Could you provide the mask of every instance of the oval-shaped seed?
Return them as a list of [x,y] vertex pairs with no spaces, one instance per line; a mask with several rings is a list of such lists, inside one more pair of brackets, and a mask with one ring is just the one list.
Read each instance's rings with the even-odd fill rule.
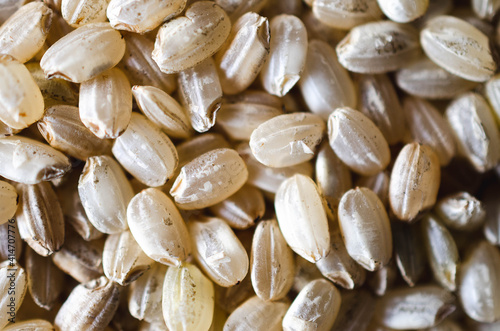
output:
[[65,21],[71,26],[75,28],[83,26],[90,23],[98,23],[106,21],[106,9],[108,6],[109,0],[61,0],[61,14]]
[[259,125],[283,113],[281,109],[281,100],[264,92],[252,91],[248,91],[238,95],[225,98],[217,115],[217,125],[221,127],[229,138],[236,140],[249,140],[252,133]]
[[455,97],[473,88],[478,83],[466,80],[447,71],[426,57],[415,61],[401,69],[396,74],[396,81],[399,88],[412,95],[423,98],[432,99],[447,99]]
[[124,231],[124,232],[113,234],[107,237],[104,247],[103,258],[102,264],[104,272],[107,278],[123,286],[127,285],[134,281],[150,268],[153,262],[143,251],[129,231]]
[[407,288],[392,290],[384,296],[376,307],[376,311],[374,315],[376,320],[385,327],[402,330],[407,329],[418,329],[431,327],[436,325],[455,310],[454,299],[453,295],[447,291],[435,285],[426,285],[407,289]]
[[190,6],[185,12],[185,16],[179,17],[163,25],[158,32],[152,56],[154,60],[164,73],[174,73],[194,67],[217,52],[229,36],[231,29],[231,23],[225,11],[214,3],[206,1],[199,1]]
[[93,78],[105,71],[115,66],[121,59],[125,52],[125,42],[119,32],[111,28],[110,23],[91,23],[77,29],[60,39],[47,50],[41,60],[40,65],[48,78],[55,77],[71,81],[76,83],[80,83]]
[[467,315],[475,321],[492,323],[500,318],[500,254],[498,249],[485,241],[483,241],[474,246],[465,259],[460,269],[460,273],[458,285],[458,293],[464,309]]
[[316,185],[311,178],[300,174],[296,174],[283,182],[276,193],[275,202],[276,215],[283,235],[289,246],[298,254],[308,261],[314,263],[327,256],[330,250],[330,236],[328,230],[328,222],[325,210],[321,196]]
[[344,244],[338,224],[330,222],[329,225],[330,229],[330,241],[331,249],[329,254],[315,263],[322,275],[336,284],[346,289],[352,289],[362,285],[366,278],[366,272],[364,268],[354,260],[351,257],[348,253]]
[[190,121],[185,109],[172,97],[162,90],[152,86],[137,86],[137,85],[132,88],[132,92],[139,107],[149,120],[159,126],[168,136],[183,139],[190,137],[192,134],[192,129]]
[[125,74],[116,67],[106,71],[94,78],[86,81],[80,85],[79,104],[80,118],[84,125],[96,136],[102,139],[113,139],[118,137],[124,132],[128,125],[131,117],[132,109],[132,93],[130,90],[130,84]]
[[205,133],[207,134],[198,135],[187,141],[178,145],[177,144],[177,149],[179,157],[179,167],[183,166],[197,157],[209,151],[220,148],[230,148],[230,146],[223,136],[217,133]]
[[153,187],[164,185],[173,175],[178,163],[178,156],[175,147],[167,135],[163,133],[160,129],[142,115],[136,113],[132,113],[131,120],[127,129],[121,136],[116,139],[112,149],[113,154],[120,164],[131,174],[137,179],[144,184]]
[[44,103],[42,95],[39,88],[27,69],[24,65],[8,55],[0,55],[0,76],[3,78],[0,81],[0,121],[13,129],[20,130],[26,128],[42,117],[44,110]]
[[255,158],[266,166],[279,168],[291,166],[299,164],[314,158],[316,148],[322,140],[325,129],[325,125],[322,119],[317,115],[306,113],[291,113],[277,116],[261,124],[252,134],[250,138],[250,147]]
[[12,261],[5,261],[0,264],[0,327],[2,328],[6,326],[12,318],[15,320],[16,314],[23,301],[27,288],[27,279],[25,271],[16,262],[11,260]]
[[322,23],[333,28],[344,30],[348,30],[358,25],[379,19],[382,17],[382,13],[376,0],[349,0],[345,1],[325,0],[312,0],[312,11],[315,17]]
[[216,216],[221,218],[233,228],[243,230],[251,227],[263,217],[266,209],[264,197],[258,189],[252,186],[245,185],[238,191],[223,201],[209,208],[210,212]]
[[451,234],[441,222],[433,214],[429,214],[421,221],[421,226],[423,233],[423,240],[427,253],[427,258],[429,262],[435,278],[439,284],[450,291],[455,291],[456,287],[457,268],[460,260],[458,250],[454,240]]
[[475,27],[469,23],[461,19],[450,16],[442,15],[433,18],[427,22],[424,28],[420,33],[420,40],[423,49],[429,58],[444,69],[456,75],[468,80],[480,82],[488,80],[493,74],[497,67],[492,57],[489,45],[488,37]]
[[229,226],[222,219],[216,218],[195,218],[195,220],[190,221],[188,225],[192,243],[194,243],[194,257],[204,272],[217,284],[224,287],[229,287],[241,282],[247,274],[249,267],[249,261],[248,256],[243,246]]
[[389,147],[382,133],[372,121],[360,112],[350,108],[345,107],[336,109],[329,117],[328,124],[328,131],[330,146],[338,157],[342,161],[352,170],[363,175],[373,175],[385,169],[390,160],[390,152]]
[[156,63],[152,58],[151,54],[154,48],[154,42],[145,36],[134,33],[123,33],[126,43],[126,49],[125,54],[118,66],[124,71],[132,85],[143,85],[154,86],[168,93],[170,93],[176,89],[176,79],[174,75],[168,75],[162,72]]
[[219,203],[238,191],[245,183],[248,177],[248,172],[245,163],[235,150],[224,148],[220,148],[203,154],[183,166],[178,177],[176,179],[170,192],[179,208],[187,210],[205,208]]
[[19,196],[15,187],[8,183],[4,181],[0,181],[0,224],[8,222],[14,215],[18,207],[19,200]]
[[219,109],[223,93],[219,78],[213,58],[209,58],[192,68],[181,71],[178,77],[179,93],[180,99],[185,108],[188,110],[192,125],[195,130],[199,132],[206,132],[215,124],[216,114]]
[[[19,231],[17,220],[13,218],[6,223],[0,225],[0,260],[3,261],[14,258],[17,260],[21,259],[21,255],[23,248],[23,242],[20,236]],[[10,238],[10,243],[8,242]]]
[[400,220],[411,221],[421,212],[431,207],[435,204],[440,182],[440,170],[438,157],[430,147],[416,143],[406,144],[396,159],[391,175],[389,190],[389,197],[391,208],[394,213]]
[[35,303],[46,310],[51,310],[56,304],[64,288],[65,283],[64,274],[61,270],[56,267],[51,258],[41,256],[32,250],[27,248],[25,255],[26,270],[27,274],[29,291]]
[[340,200],[343,194],[352,187],[352,183],[351,174],[348,167],[344,164],[332,150],[327,141],[323,141],[318,152],[315,164],[315,180],[318,186],[320,192],[325,198],[332,208],[335,208]]
[[293,252],[288,246],[280,230],[276,220],[266,220],[259,223],[256,229],[253,237],[251,253],[251,279],[253,288],[258,297],[265,301],[283,299],[293,285],[293,277],[295,272],[294,263]]
[[79,195],[89,221],[100,231],[104,233],[120,233],[128,228],[127,222],[126,211],[129,202],[132,198],[134,194],[132,188],[119,164],[111,156],[96,156],[88,159],[79,180],[78,187]]
[[500,134],[495,122],[491,109],[486,100],[480,95],[476,93],[466,93],[453,101],[447,108],[445,113],[445,117],[450,125],[458,147],[458,152],[470,161],[477,171],[484,172],[493,168],[498,162],[500,158]]
[[413,97],[407,97],[404,101],[403,109],[406,117],[406,121],[414,141],[432,147],[438,157],[441,166],[446,166],[454,156],[456,148],[454,138],[448,123],[441,114],[435,107],[425,100]]
[[306,63],[299,84],[302,95],[310,111],[319,115],[325,120],[337,107],[356,107],[356,93],[354,85],[348,73],[340,64],[332,47],[325,42],[318,40],[313,40],[309,42]]
[[417,282],[423,274],[425,266],[425,259],[424,255],[425,251],[422,247],[422,240],[420,231],[416,229],[414,224],[408,224],[401,222],[394,222],[392,225],[392,229],[394,241],[394,258],[401,275],[407,284],[411,287],[415,286]]
[[404,66],[409,62],[418,58],[421,54],[417,31],[412,26],[400,24],[390,21],[379,21],[381,22],[367,23],[353,28],[345,38],[337,45],[336,50],[340,64],[350,71],[361,73],[384,73],[396,70]]
[[341,302],[340,292],[328,281],[322,279],[320,280],[315,280],[311,282],[303,288],[294,300],[284,317],[283,322],[283,330],[287,331],[300,329],[323,330],[330,330],[334,323],[340,308]]
[[76,286],[59,310],[55,319],[55,323],[56,329],[61,330],[79,329],[84,330],[103,330],[109,323],[112,319],[119,305],[119,298],[121,290],[119,286],[104,277],[93,280],[87,283]]
[[287,94],[299,80],[305,65],[308,45],[306,28],[302,22],[297,16],[282,14],[273,18],[270,23],[270,29],[272,37],[270,45],[270,54],[261,71],[261,81],[264,88],[268,93],[281,97]]
[[186,0],[163,1],[161,0],[149,1],[141,0],[137,1],[115,0],[111,0],[107,7],[106,14],[112,27],[119,30],[125,30],[141,34],[153,30],[164,22],[180,14],[186,5]]
[[31,59],[43,46],[51,25],[53,12],[44,2],[33,2],[25,5],[20,8],[0,27],[0,48],[3,54],[9,55],[17,59],[19,62],[24,63]]
[[19,187],[21,200],[16,217],[19,223],[19,230],[21,238],[27,242],[29,246],[39,254],[43,256],[48,256],[59,250],[64,243],[65,233],[64,219],[62,211],[56,195],[50,183],[45,182],[34,185],[23,185]]
[[358,83],[359,89],[359,103],[360,111],[373,121],[380,130],[389,144],[392,145],[402,140],[405,133],[405,120],[401,105],[393,85],[387,75],[362,75]]
[[158,263],[154,263],[150,270],[146,271],[143,275],[131,284],[128,297],[128,305],[130,313],[132,316],[140,320],[144,320],[150,323],[159,322],[163,322],[161,301],[163,292],[163,285],[167,270],[165,265]]
[[69,160],[65,155],[49,146],[41,143],[35,140],[19,136],[13,136],[0,139],[0,175],[13,181],[25,184],[33,184],[58,178],[63,176],[71,167]]
[[106,154],[110,154],[111,148],[111,142],[104,140],[97,137],[81,123],[78,107],[62,105],[57,105],[47,109],[43,117],[38,123],[38,129],[47,142],[53,147],[69,155],[81,160],[85,160],[92,156]]
[[434,208],[434,211],[447,226],[456,230],[463,230],[468,231],[476,229],[483,224],[486,214],[483,204],[473,196],[466,192],[459,192],[442,198],[437,202]]
[[282,301],[262,301],[258,296],[254,296],[247,300],[231,313],[224,325],[223,331],[237,331],[244,330],[267,331],[277,331],[282,330],[282,320],[290,305],[289,303]]
[[407,23],[413,21],[418,18],[422,16],[426,11],[429,5],[429,0],[420,0],[416,1],[406,0],[377,0],[378,4],[383,13],[390,19],[393,21],[401,23]]
[[227,41],[215,57],[216,63],[219,70],[221,85],[224,93],[229,94],[234,94],[239,93],[246,89],[256,78],[265,62],[268,56],[270,47],[270,35],[268,19],[253,12],[249,12],[240,17],[234,24]]
[[191,252],[191,243],[188,231],[183,219],[173,202],[166,194],[157,189],[150,188],[143,191],[135,196],[130,202],[127,209],[127,217],[130,230],[138,244],[147,255],[154,260],[163,264],[169,265],[178,266],[186,259]]
[[67,230],[65,243],[61,249],[53,255],[53,261],[56,266],[82,284],[100,277],[103,273],[102,262],[104,241],[103,239],[87,241],[83,239],[76,233],[69,228]]
[[276,193],[282,182],[296,174],[301,174],[312,178],[313,168],[310,162],[304,162],[294,166],[279,168],[272,168],[264,165],[256,159],[247,143],[241,143],[237,148],[238,152],[245,162],[248,170],[248,183],[257,187],[266,192]]
[[380,268],[388,263],[392,255],[392,235],[389,220],[383,204],[374,192],[366,188],[358,188],[350,190],[344,194],[340,202],[338,212],[339,224],[342,235],[347,251],[352,258],[367,270],[374,271]]
[[49,322],[41,319],[31,319],[24,321],[20,322],[18,321],[14,324],[9,325],[2,330],[6,331],[50,331],[54,330],[54,329],[53,325]]
[[164,319],[169,330],[182,330],[189,331],[208,330],[212,322],[214,307],[214,288],[212,282],[206,277],[201,272],[197,267],[191,264],[185,264],[177,268],[168,268],[163,285],[163,296],[162,303]]

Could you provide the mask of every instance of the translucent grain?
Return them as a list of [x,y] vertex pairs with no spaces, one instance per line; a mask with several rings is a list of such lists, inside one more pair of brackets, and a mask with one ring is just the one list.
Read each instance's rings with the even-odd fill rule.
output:
[[283,320],[283,330],[287,331],[296,330],[318,330],[325,331],[330,330],[334,323],[340,308],[341,302],[340,292],[329,282],[325,280],[314,280],[304,287],[299,293],[292,303]]
[[150,268],[153,262],[142,250],[135,240],[130,231],[125,231],[120,233],[109,235],[106,240],[103,253],[103,269],[105,274],[108,279],[117,283],[123,286],[126,286],[134,281]]
[[9,323],[9,319],[13,318],[15,319],[16,313],[23,301],[27,288],[27,277],[25,271],[15,262],[5,261],[0,264],[0,327],[4,327]]
[[401,23],[407,23],[413,21],[418,18],[424,15],[429,5],[429,0],[415,0],[417,1],[409,0],[377,0],[378,3],[382,11],[387,17],[393,21]]
[[8,183],[4,181],[0,181],[0,224],[6,223],[9,219],[13,217],[18,207],[19,200],[19,196],[15,187]]
[[338,213],[340,229],[347,251],[352,258],[367,270],[374,271],[380,268],[388,263],[392,255],[392,235],[389,220],[383,204],[374,192],[366,188],[357,188],[350,190],[343,195],[339,205]]
[[170,192],[179,208],[188,210],[205,208],[219,203],[238,191],[245,183],[248,177],[248,171],[243,160],[234,149],[220,148],[205,153],[199,156],[182,167],[179,175],[176,179]]
[[110,68],[114,67],[122,58],[125,52],[125,42],[119,32],[111,28],[110,23],[90,23],[71,32],[59,40],[48,49],[40,61],[40,65],[48,78],[54,77],[80,83],[95,77]]
[[496,65],[492,57],[487,36],[472,25],[461,19],[455,17],[442,15],[435,17],[427,22],[420,34],[420,39],[423,49],[429,58],[444,69],[456,75],[468,80],[480,82],[486,81],[492,76],[496,69]]
[[173,175],[178,163],[178,156],[174,145],[166,134],[165,134],[144,116],[136,113],[132,113],[132,117],[127,129],[121,136],[116,139],[112,149],[113,154],[118,161],[125,169],[142,183],[152,187],[164,185]]
[[217,284],[224,287],[232,286],[241,282],[246,276],[249,269],[249,258],[243,246],[229,226],[222,219],[216,218],[197,218],[190,221],[188,225],[189,230],[194,249],[194,256],[198,264],[205,273]]
[[287,94],[290,90],[299,80],[305,65],[307,52],[307,33],[306,28],[300,19],[292,15],[287,15],[283,14],[273,18],[270,23],[270,29],[273,37],[270,44],[270,53],[268,58],[262,69],[261,76],[261,81],[264,88],[268,93],[281,97]]
[[126,210],[129,202],[133,196],[133,190],[124,173],[117,162],[109,156],[97,156],[88,159],[79,180],[78,187],[79,196],[89,221],[100,231],[104,233],[120,233],[128,228],[126,214]]
[[33,2],[25,5],[20,8],[4,23],[0,26],[0,48],[3,54],[9,55],[18,60],[19,62],[24,63],[31,59],[43,46],[51,25],[53,12],[44,2]]
[[192,125],[195,130],[199,132],[206,132],[215,124],[216,116],[219,109],[223,94],[221,85],[213,58],[208,58],[199,64],[191,68],[181,71],[178,76],[179,94],[180,99],[185,108],[188,110]]
[[391,179],[389,189],[389,197],[391,208],[394,213],[400,220],[411,221],[415,219],[419,213],[431,207],[435,204],[439,187],[441,174],[439,164],[439,160],[437,156],[430,147],[416,143],[412,143],[406,145],[401,151],[396,159],[391,175]]
[[169,265],[178,266],[188,257],[191,252],[191,242],[187,228],[181,215],[171,199],[164,193],[157,189],[149,188],[136,195],[130,202],[127,211],[127,217],[130,230],[138,244],[147,255],[154,260],[163,264]]
[[484,172],[491,169],[497,164],[500,157],[500,134],[495,122],[491,109],[486,100],[480,95],[476,93],[466,93],[452,101],[448,106],[445,113],[445,117],[450,125],[457,144],[459,154],[467,158],[477,171]]
[[185,139],[192,135],[192,129],[190,120],[185,109],[172,97],[160,89],[152,86],[137,86],[137,85],[132,88],[132,92],[139,107],[146,117],[162,129],[170,137]]
[[163,298],[162,300],[163,314],[165,321],[169,330],[202,331],[208,331],[212,322],[214,307],[214,291],[212,282],[202,274],[196,266],[189,264],[185,264],[178,268],[169,268],[166,274],[163,287]]
[[281,168],[296,165],[314,158],[316,148],[322,140],[325,128],[323,120],[317,115],[305,113],[291,113],[277,116],[261,124],[252,134],[250,138],[250,147],[256,159],[267,166]]
[[443,197],[437,202],[434,208],[434,211],[447,226],[453,229],[460,230],[472,230],[476,229],[483,224],[486,214],[483,203],[467,192],[460,192]]
[[221,85],[224,93],[229,94],[234,94],[242,92],[253,82],[260,72],[269,54],[270,44],[270,36],[269,23],[266,17],[251,12],[245,14],[238,19],[234,24],[228,39],[216,55],[215,59],[219,72]]
[[418,58],[421,54],[417,31],[413,27],[396,23],[391,21],[378,21],[380,22],[368,23],[353,28],[349,33],[336,47],[339,62],[350,71],[361,73],[384,73],[396,70],[404,66],[409,62]]
[[84,82],[80,85],[79,104],[80,118],[84,125],[95,135],[102,139],[113,139],[118,137],[124,132],[128,125],[131,117],[132,109],[132,94],[130,90],[130,84],[125,74],[117,68],[112,68],[94,78]]
[[293,285],[294,263],[293,252],[288,246],[280,230],[276,220],[266,220],[259,223],[254,233],[251,252],[251,275],[252,285],[258,297],[265,301],[282,299],[288,292]]
[[330,252],[330,238],[328,230],[328,222],[322,198],[315,183],[307,176],[297,174],[283,182],[280,186],[276,194],[275,203],[276,216],[282,233],[289,246],[299,255],[310,262],[314,263],[323,258]]
[[39,88],[27,69],[24,65],[8,55],[0,55],[0,75],[2,79],[0,82],[0,121],[15,130],[20,130],[29,126],[38,120],[43,116],[44,108],[44,104],[43,97]]
[[341,66],[333,49],[325,42],[318,40],[311,40],[308,46],[307,57],[305,66],[299,82],[300,89],[305,102],[310,111],[319,115],[326,120],[332,111],[339,107],[356,107],[356,93],[354,85],[347,71]]
[[337,156],[352,170],[363,175],[373,175],[383,170],[388,164],[390,160],[390,153],[388,144],[382,133],[372,121],[360,112],[350,108],[345,107],[336,109],[329,117],[328,124],[328,133],[330,145]]
[[199,1],[190,6],[185,12],[185,16],[179,17],[163,25],[158,32],[152,56],[154,60],[164,73],[174,73],[194,67],[217,52],[229,36],[231,28],[231,23],[225,11],[214,3],[207,1]]

